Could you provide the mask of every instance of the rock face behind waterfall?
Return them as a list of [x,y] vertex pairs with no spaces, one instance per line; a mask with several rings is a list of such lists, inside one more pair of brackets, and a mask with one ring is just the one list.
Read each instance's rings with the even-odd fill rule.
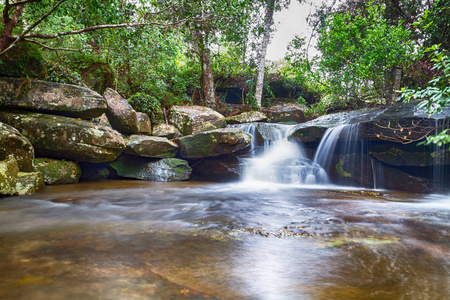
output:
[[35,113],[19,112],[15,113],[7,112],[0,112],[0,121],[8,124],[19,130],[22,134],[28,138],[34,147],[36,155],[47,157],[70,159],[75,161],[98,162],[113,161],[125,148],[125,144],[121,135],[117,132],[108,127],[99,126],[90,122],[66,117]]
[[101,95],[89,89],[77,86],[25,79],[9,78],[0,78],[0,92],[1,106],[5,107],[44,112],[78,118],[93,118],[98,117],[106,111],[106,101]]
[[[317,149],[318,145],[334,143],[332,147],[333,151],[321,155],[329,156],[332,161],[330,172],[332,181],[342,183],[352,182],[359,186],[374,188],[375,183],[374,176],[380,176],[377,187],[405,191],[426,192],[439,191],[450,185],[447,179],[450,174],[450,162],[449,151],[435,146],[418,146],[418,142],[422,140],[428,135],[437,133],[450,127],[450,108],[445,108],[443,113],[430,116],[422,109],[417,107],[417,103],[395,105],[384,109],[368,109],[329,115],[298,125],[288,139],[301,142],[308,148]],[[338,134],[328,136],[326,141],[322,139],[327,131],[336,130],[344,126],[345,130]]]

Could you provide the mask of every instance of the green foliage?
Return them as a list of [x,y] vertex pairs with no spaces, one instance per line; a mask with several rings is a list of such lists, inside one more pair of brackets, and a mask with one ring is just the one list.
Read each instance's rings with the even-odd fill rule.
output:
[[[404,101],[402,102],[408,102],[414,99],[424,99],[417,105],[426,109],[427,113],[433,114],[442,112],[442,108],[450,104],[450,58],[445,50],[441,50],[439,45],[434,45],[426,49],[425,52],[430,52],[431,61],[435,64],[433,68],[441,72],[441,75],[434,78],[429,82],[427,87],[420,89],[419,88],[413,89],[403,89],[399,99]],[[450,143],[450,139],[449,128],[436,135],[427,137],[426,141],[419,143],[422,145],[428,145],[432,143],[436,144],[439,146]]]
[[160,103],[158,99],[151,95],[139,92],[135,94],[128,98],[128,102],[132,105],[135,110],[142,112],[147,113],[153,121],[154,120],[159,119],[161,115],[161,110],[162,108]]
[[410,31],[402,26],[402,21],[397,25],[390,24],[384,17],[385,6],[375,2],[369,2],[365,14],[358,10],[356,16],[349,13],[336,13],[326,19],[324,28],[319,31],[318,49],[323,53],[317,68],[328,87],[328,95],[332,102],[345,103],[356,106],[359,102],[381,98],[383,94],[385,72],[395,66],[403,66],[415,57],[415,45]]
[[428,84],[426,88],[418,89],[420,88],[410,89],[402,88],[399,100],[402,100],[407,103],[413,99],[425,99],[417,106],[426,108],[428,114],[440,113],[442,111],[442,107],[450,105],[450,58],[446,52],[446,51],[440,49],[440,45],[435,45],[426,49],[425,52],[430,52],[431,61],[434,63],[433,69],[440,71],[442,75],[434,77]]

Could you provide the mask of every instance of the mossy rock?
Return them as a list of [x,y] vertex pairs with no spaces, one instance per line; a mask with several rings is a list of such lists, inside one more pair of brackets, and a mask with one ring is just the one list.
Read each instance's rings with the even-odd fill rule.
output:
[[80,166],[76,163],[72,161],[65,161],[47,158],[35,158],[35,169],[43,174],[45,183],[49,185],[69,184],[76,183],[79,181],[81,174],[81,170]]
[[17,161],[20,171],[25,171],[29,172],[34,171],[33,163],[34,155],[34,149],[32,145],[28,139],[19,133],[19,131],[13,127],[6,124],[0,123],[0,160],[6,159],[9,155],[13,155]]
[[176,158],[170,158],[158,159],[146,158],[123,154],[115,161],[109,164],[117,173],[121,177],[138,179],[152,181],[160,181],[164,182],[188,180],[192,171],[192,170],[187,161]]
[[19,172],[17,175],[15,189],[15,195],[30,195],[45,188],[44,178],[40,172]]
[[124,153],[143,157],[162,158],[168,158],[175,157],[178,152],[178,145],[164,137],[157,137],[141,135],[131,135],[126,141],[127,147],[124,151]]
[[16,160],[13,156],[9,156],[7,159],[0,161],[0,195],[13,195],[15,192],[16,182],[16,178],[19,171],[18,164]]

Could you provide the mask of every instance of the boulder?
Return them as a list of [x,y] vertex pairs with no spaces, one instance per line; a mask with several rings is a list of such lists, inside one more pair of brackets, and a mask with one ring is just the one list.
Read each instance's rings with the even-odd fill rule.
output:
[[292,122],[301,123],[306,121],[304,114],[307,108],[305,106],[297,104],[285,104],[283,105],[276,105],[264,110],[265,114],[267,115],[270,122]]
[[192,166],[194,174],[206,180],[210,181],[225,182],[236,181],[240,179],[241,173],[241,166],[239,160],[236,156],[232,154],[228,154],[217,157],[205,158],[199,161],[195,162]]
[[28,139],[19,133],[19,131],[12,127],[6,124],[0,123],[0,160],[6,159],[9,155],[13,155],[17,161],[20,171],[25,171],[29,172],[34,171],[33,163],[34,155],[34,149],[32,145]]
[[17,178],[15,189],[15,195],[30,195],[45,188],[45,184],[43,176],[40,172],[18,172],[16,180]]
[[243,131],[242,129],[234,127],[236,128],[230,128],[218,129],[199,133],[179,138],[176,141],[180,148],[180,153],[181,157],[190,159],[195,158],[199,158],[219,156],[224,154],[228,154],[239,151],[250,145],[251,140],[251,136]]
[[49,185],[68,184],[76,183],[79,181],[81,174],[81,170],[80,166],[76,163],[71,161],[65,161],[47,158],[35,158],[35,169],[43,175],[45,183]]
[[104,94],[104,98],[106,99],[107,103],[107,107],[106,114],[110,123],[112,127],[120,132],[131,134],[140,132],[139,130],[136,112],[128,102],[115,91],[109,88],[107,88]]
[[137,118],[138,127],[139,133],[151,134],[152,132],[151,121],[148,115],[144,113],[140,112],[136,112]]
[[87,88],[64,84],[25,79],[10,78],[2,77],[0,80],[0,102],[2,107],[16,108],[28,110],[34,110],[72,117],[79,118],[94,118],[103,114],[106,110],[106,101],[101,95]]
[[252,111],[248,112],[245,112],[238,115],[226,118],[226,122],[229,124],[240,124],[245,123],[260,122],[264,122],[268,120],[267,116],[263,112],[257,111]]
[[95,124],[102,126],[111,127],[111,125],[106,115],[106,113],[105,113],[100,116],[96,118],[89,120]]
[[28,138],[34,147],[36,155],[44,157],[61,158],[76,161],[84,161],[97,163],[102,162],[113,161],[125,148],[125,144],[121,135],[116,131],[108,127],[99,126],[87,121],[66,117],[35,113],[17,113],[0,111],[0,121],[8,124],[18,129],[21,134]]
[[180,181],[189,179],[192,170],[187,161],[180,159],[174,158],[154,159],[128,155],[120,155],[120,157],[115,161],[109,164],[117,173],[120,177],[140,179],[151,181],[161,181],[165,182],[172,181]]
[[226,127],[225,117],[210,108],[199,106],[175,106],[170,109],[169,116],[169,123],[175,126],[180,132],[184,136],[198,133],[202,132]]
[[19,171],[19,167],[17,161],[13,156],[10,156],[0,162],[0,195],[11,195],[15,194],[16,178]]
[[162,124],[160,124],[153,127],[153,133],[151,133],[155,136],[161,137],[165,137],[169,139],[175,139],[181,136],[181,134],[179,130],[172,125]]
[[126,141],[127,146],[123,153],[144,157],[161,158],[168,158],[175,157],[178,152],[178,145],[164,137],[157,137],[141,135],[131,135]]

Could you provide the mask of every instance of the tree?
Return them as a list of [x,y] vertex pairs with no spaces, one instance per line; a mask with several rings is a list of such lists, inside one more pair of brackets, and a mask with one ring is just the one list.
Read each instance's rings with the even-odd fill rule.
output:
[[353,13],[347,12],[336,13],[326,18],[324,25],[319,31],[318,49],[323,53],[318,67],[329,86],[331,99],[343,103],[350,103],[354,105],[367,100],[371,100],[387,96],[383,93],[386,72],[394,67],[405,65],[416,57],[415,48],[416,44],[412,38],[411,31],[401,26],[401,21],[396,25],[389,24],[385,17],[386,5],[379,5],[375,2],[369,2],[365,11],[357,10]]
[[[40,24],[44,22],[64,4],[72,8],[71,13],[75,13],[73,9],[77,7],[82,9],[81,20],[97,20],[98,16],[94,14],[96,8],[103,8],[109,11],[110,15],[116,16],[108,20],[117,22],[120,18],[115,14],[124,3],[120,0],[84,0],[80,1],[68,0],[49,1],[41,0],[5,0],[3,6],[3,27],[0,37],[0,55],[2,55],[11,49],[19,43],[28,42],[37,44],[48,49],[54,49],[41,42],[41,40],[47,40],[56,39],[67,36],[83,34],[103,29],[116,28],[132,28],[152,26],[171,26],[179,24],[186,20],[174,19],[170,22],[166,22],[148,21],[144,18],[139,18],[134,20],[130,17],[127,22],[121,23],[108,24],[101,23],[79,29],[59,32],[45,33],[39,32],[41,27]],[[173,12],[176,10],[175,6],[169,4],[158,11],[159,5],[152,5],[153,1],[147,1],[141,0],[141,8],[144,13],[141,17],[149,15],[156,15]],[[28,9],[40,12],[30,25],[19,23],[24,13]],[[138,10],[136,4],[133,9]],[[137,14],[132,17],[139,17]],[[68,49],[58,49],[61,50],[70,50]]]

